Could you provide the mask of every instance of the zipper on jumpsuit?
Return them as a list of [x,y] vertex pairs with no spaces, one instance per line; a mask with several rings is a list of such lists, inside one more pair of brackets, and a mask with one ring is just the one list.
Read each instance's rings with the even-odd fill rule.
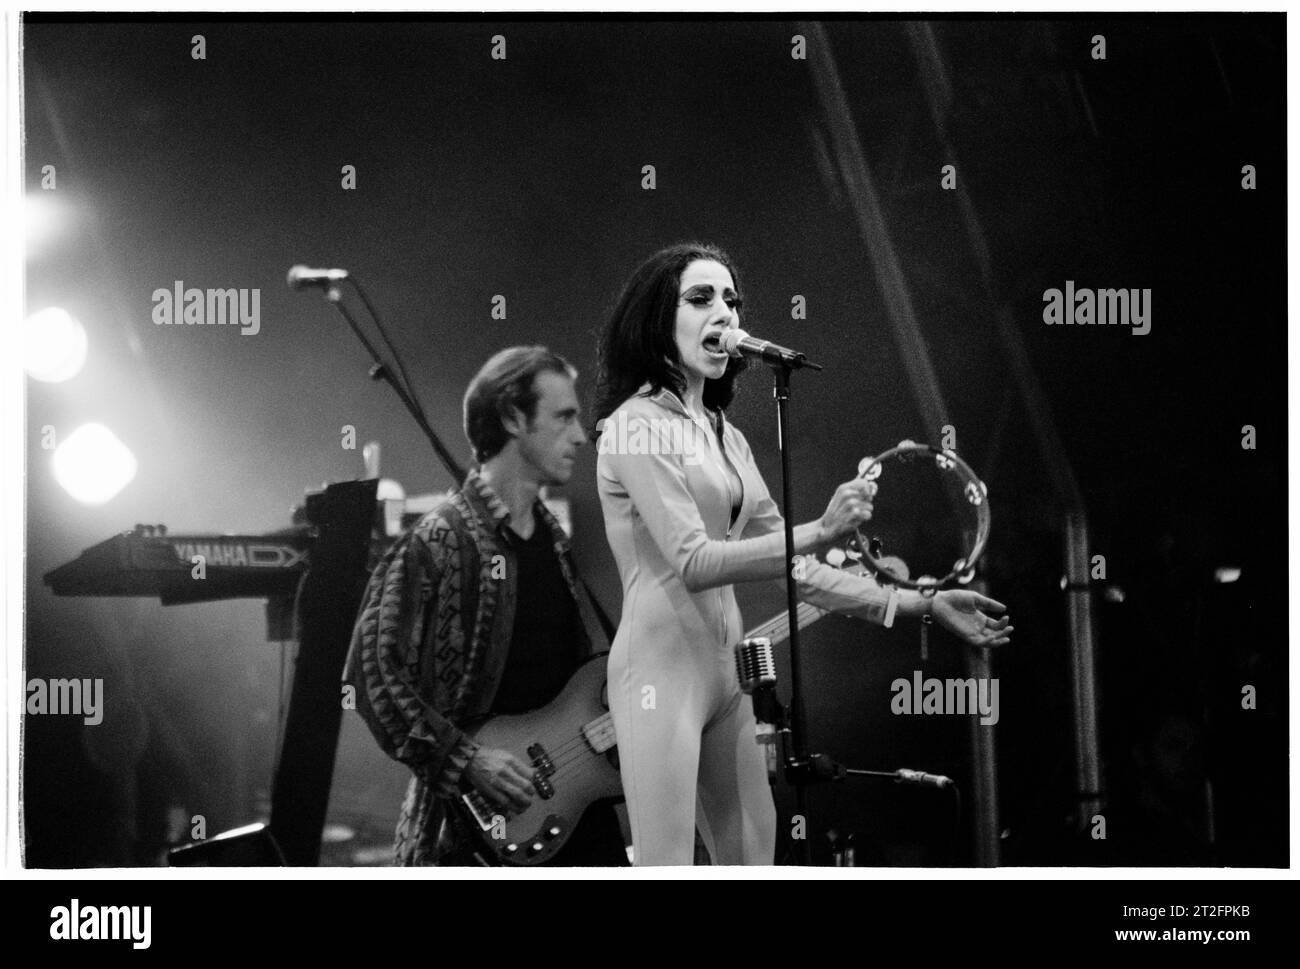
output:
[[[730,485],[730,477],[727,472],[726,464],[730,463],[726,453],[724,435],[714,430],[713,435],[718,439],[718,446],[722,456],[721,462],[714,456],[710,447],[710,454],[721,473],[723,482],[727,492],[727,506],[729,521],[725,534],[725,539],[729,542],[733,526],[730,520],[730,513],[734,503],[734,499]],[[728,630],[726,613],[723,592],[723,588],[717,590],[719,601],[719,611],[722,628],[722,644],[725,649],[727,642]],[[736,469],[738,480],[741,473]],[[696,425],[700,426],[697,420]]]
[[[731,511],[734,506],[734,498],[730,484],[730,478],[726,465],[730,463],[725,450],[725,440],[723,434],[717,432],[718,445],[722,458],[722,462],[717,462],[727,493],[727,502],[728,524],[725,534],[725,540],[729,541],[734,524],[731,520]],[[718,590],[719,602],[719,611],[722,622],[722,644],[725,650],[727,643],[728,629],[723,590],[720,586]],[[736,473],[739,479],[739,469]]]

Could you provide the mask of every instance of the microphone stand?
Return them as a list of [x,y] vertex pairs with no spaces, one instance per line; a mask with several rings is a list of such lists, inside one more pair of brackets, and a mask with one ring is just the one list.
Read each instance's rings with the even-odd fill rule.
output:
[[[369,353],[374,362],[368,373],[372,380],[383,380],[391,387],[423,432],[453,480],[453,488],[460,488],[466,477],[466,471],[446,447],[429,423],[410,383],[396,348],[389,338],[378,313],[358,280],[349,274],[345,279],[353,284],[395,360],[402,379],[398,379],[381,357],[342,300],[341,288],[337,282],[330,283],[325,294],[327,299],[339,312]],[[617,630],[605,610],[585,579],[578,576],[579,585],[588,598],[597,620],[611,644]]]
[[[807,810],[809,785],[841,780],[850,776],[907,782],[902,771],[889,772],[849,769],[826,754],[811,752],[807,749],[806,716],[803,694],[799,628],[797,612],[797,587],[793,568],[795,553],[792,499],[793,485],[790,467],[788,421],[791,370],[796,366],[822,367],[801,360],[797,365],[778,359],[764,358],[773,371],[778,428],[778,449],[780,454],[782,503],[786,552],[786,597],[791,663],[791,701],[780,731],[783,745],[785,780],[795,788],[796,811],[805,821],[805,834],[795,851],[798,863],[810,866],[812,862],[810,833],[813,827]],[[957,819],[961,812],[960,793],[953,784]]]
[[[405,387],[394,376],[391,369],[382,359],[376,349],[342,301],[342,294],[338,283],[330,284],[326,294],[327,300],[336,308],[365,347],[374,362],[368,373],[372,380],[384,380],[391,387],[423,432],[453,479],[453,485],[458,487],[465,478],[466,473],[429,424],[422,410]],[[378,316],[358,286],[359,291],[378,327],[383,328]]]
[[782,484],[782,505],[786,551],[786,590],[791,666],[791,703],[788,712],[788,728],[782,733],[790,746],[785,750],[785,779],[795,787],[796,813],[804,819],[806,831],[796,852],[798,863],[806,866],[812,863],[810,839],[806,836],[812,827],[807,810],[809,784],[822,783],[843,776],[843,768],[825,755],[808,753],[806,739],[806,721],[802,685],[799,626],[797,612],[797,589],[793,571],[795,548],[793,532],[792,485],[788,439],[788,412],[791,366],[783,361],[767,360],[774,376],[774,397],[777,409],[778,437]]

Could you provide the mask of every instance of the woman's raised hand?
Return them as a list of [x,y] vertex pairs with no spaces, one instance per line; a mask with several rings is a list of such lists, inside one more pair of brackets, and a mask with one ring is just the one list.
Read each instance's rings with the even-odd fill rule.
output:
[[856,478],[838,486],[824,514],[819,522],[819,543],[830,544],[850,534],[859,526],[872,518],[873,498],[877,490],[876,482]]

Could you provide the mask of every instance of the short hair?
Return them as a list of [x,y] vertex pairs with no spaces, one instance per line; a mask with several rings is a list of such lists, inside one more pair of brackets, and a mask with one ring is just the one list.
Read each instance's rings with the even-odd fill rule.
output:
[[535,386],[535,377],[541,372],[555,372],[573,379],[577,379],[577,371],[567,360],[542,345],[510,347],[495,354],[487,361],[469,383],[463,402],[463,427],[475,458],[481,464],[502,451],[511,438],[502,421],[517,408],[530,423],[534,418],[539,395]]
[[[683,243],[664,248],[646,259],[633,273],[603,327],[599,342],[599,356],[594,420],[603,420],[648,381],[652,394],[666,387],[681,396],[686,388],[675,339],[675,324],[681,275],[689,264],[698,260],[717,261],[729,271],[739,292],[740,279],[734,262],[717,246],[699,243]],[[736,377],[748,367],[745,358],[730,358],[722,378],[705,380],[702,403],[709,409],[724,410],[733,401]]]

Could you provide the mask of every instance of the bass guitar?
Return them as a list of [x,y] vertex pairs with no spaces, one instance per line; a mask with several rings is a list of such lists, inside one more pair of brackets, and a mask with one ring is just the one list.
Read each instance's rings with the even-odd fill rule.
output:
[[[553,859],[568,840],[585,810],[595,801],[622,797],[615,733],[606,692],[607,652],[589,658],[574,674],[557,697],[547,705],[527,714],[494,716],[470,731],[474,740],[484,746],[507,750],[531,766],[534,797],[528,809],[520,812],[502,810],[464,779],[457,807],[464,822],[477,839],[476,847],[489,863],[511,866],[536,866]],[[771,639],[774,646],[788,638],[789,626],[785,611],[750,630],[746,637],[763,636]],[[798,605],[798,625],[801,630],[828,613],[805,602]],[[844,571],[862,573],[862,566],[855,564]]]

